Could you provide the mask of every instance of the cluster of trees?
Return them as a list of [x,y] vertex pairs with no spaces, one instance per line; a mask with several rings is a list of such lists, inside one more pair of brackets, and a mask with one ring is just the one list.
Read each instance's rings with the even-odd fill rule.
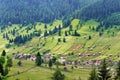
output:
[[[90,74],[89,80],[111,80],[112,79],[112,75],[110,73],[110,68],[109,70],[108,65],[106,59],[104,59],[100,67],[99,69],[98,67],[98,72],[94,66],[93,67],[93,68]],[[120,62],[119,60],[116,70],[116,75],[114,76],[114,80],[120,80]]]
[[[61,73],[61,72],[58,66],[58,62],[56,62],[56,58],[54,56],[53,58],[49,60],[48,65],[50,69],[52,68],[53,64],[56,64],[56,68],[57,67],[53,75],[52,80],[65,80],[65,75]],[[38,52],[36,56],[36,61],[35,62],[36,66],[41,66],[44,61],[43,60],[40,53]]]
[[[32,33],[24,35],[20,35],[16,36],[14,40],[13,39],[14,44],[23,44],[28,41],[32,39],[32,38],[36,36],[39,37],[41,36],[41,31],[39,30],[37,31],[35,31]],[[9,41],[10,43],[10,40]]]
[[76,17],[77,17],[81,18],[85,20],[92,19],[96,19],[100,20],[104,19],[113,13],[118,12],[120,12],[120,7],[119,9],[120,5],[120,1],[118,0],[113,1],[115,0],[101,0],[85,8],[81,11],[79,13],[79,10],[77,15],[76,13]]
[[[41,63],[46,63],[42,58],[41,54],[38,52],[36,55],[36,61],[35,62],[36,66],[41,66],[43,64]],[[49,60],[48,65],[50,69],[53,65],[54,64],[55,64],[57,59],[55,58],[57,57],[53,57]]]
[[[57,26],[56,26],[53,28],[54,29],[49,31],[45,30],[44,34],[44,38],[45,37],[49,35],[52,35],[58,32],[58,35],[61,36],[61,29],[62,29],[61,25]],[[46,29],[47,27],[45,24],[44,28]]]
[[30,36],[26,36],[18,35],[20,36],[16,36],[14,40],[14,43],[17,44],[25,43],[27,41],[32,39],[32,38],[31,34]]
[[[105,22],[100,22],[100,24],[96,27],[96,29],[95,29],[97,32],[99,32],[99,36],[102,36],[104,33],[105,30],[107,30],[107,33],[109,35],[110,34],[111,36],[115,36],[115,32],[117,32],[120,31],[120,28],[119,27],[118,24],[115,25],[115,24],[112,24],[108,22],[111,22],[111,21],[109,21],[107,22],[107,20]],[[111,28],[113,29],[113,31],[111,31],[109,30]],[[114,23],[114,20],[113,23]],[[108,30],[107,29],[108,29]]]
[[105,27],[106,28],[110,27],[114,25],[120,25],[120,13],[115,13],[110,16],[104,21]]
[[10,35],[8,33],[4,33],[3,36],[3,38],[7,38],[5,39],[9,40],[9,43],[13,43],[14,41],[14,44],[22,44],[30,40],[34,37],[36,36],[40,36],[41,32],[36,32],[38,33],[32,33],[25,35],[19,35],[15,36],[15,38],[14,39],[9,37],[8,35]]
[[81,35],[77,32],[78,28],[78,25],[77,25],[75,30],[73,30],[73,26],[71,25],[67,26],[69,27],[69,30],[67,31],[65,31],[65,36],[71,35],[72,36],[79,36]]
[[[58,33],[58,36],[61,36],[62,35],[62,31],[61,31],[64,27],[63,28],[60,24],[59,26],[55,26],[54,29],[49,31],[45,30],[44,35],[44,37],[51,35],[55,35],[53,34]],[[72,25],[69,26],[69,31],[65,31],[64,34],[66,36],[70,35],[75,36],[80,36],[80,34],[76,31],[78,30],[73,30],[72,27]],[[58,38],[58,42],[61,42],[61,38]],[[66,38],[63,38],[63,42],[66,42]],[[47,25],[45,25],[44,27],[46,30],[47,26]]]
[[65,43],[66,42],[66,38],[60,39],[62,38],[58,38],[58,42],[64,42]]
[[100,22],[103,22],[103,26],[104,25],[106,29],[111,26],[114,25],[120,25],[120,19],[119,21],[120,17],[119,19],[120,15],[119,16],[120,12],[119,14],[120,10],[120,7],[119,9],[120,5],[120,0],[100,0],[98,1],[93,4],[86,7],[81,10],[79,10],[75,12],[70,16],[68,17],[70,17],[69,20],[67,19],[64,21],[65,25],[69,25],[66,23],[69,23],[70,20],[74,18],[78,18],[83,20],[85,21],[91,19],[95,19]]
[[[41,36],[41,30],[36,30],[35,25],[33,26],[34,25],[29,26],[31,25],[27,25],[26,29],[25,29],[27,34],[24,35],[23,33],[23,35],[19,34],[18,30],[15,28],[13,30],[9,30],[8,32],[3,33],[3,38],[7,39],[8,41],[9,39],[9,43],[13,43],[14,41],[15,44],[19,44],[24,43],[30,40],[34,37],[37,36],[37,37]],[[29,30],[32,30],[30,29],[34,29],[34,31],[30,33],[29,34]],[[13,37],[9,36],[11,35],[15,37]]]

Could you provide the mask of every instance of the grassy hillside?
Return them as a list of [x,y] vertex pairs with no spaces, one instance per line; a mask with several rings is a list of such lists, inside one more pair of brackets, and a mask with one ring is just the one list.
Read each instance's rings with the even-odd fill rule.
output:
[[[0,36],[0,54],[3,50],[4,48],[5,50],[5,44],[9,43],[8,42],[7,40],[3,39],[1,35]],[[9,49],[6,49],[7,52]]]
[[[58,54],[64,54],[64,55],[68,54],[73,53],[77,55],[80,53],[82,54],[91,55],[98,55],[96,56],[91,56],[89,57],[85,56],[86,59],[101,59],[107,57],[108,57],[112,54],[112,57],[109,58],[111,58],[115,60],[119,59],[118,58],[119,52],[120,37],[119,39],[120,34],[119,30],[119,26],[114,26],[103,31],[102,36],[99,36],[99,31],[95,32],[97,31],[95,30],[99,24],[99,23],[93,20],[90,20],[86,22],[83,22],[82,21],[77,19],[75,19],[71,22],[72,28],[72,32],[71,30],[70,35],[65,36],[65,31],[69,32],[69,25],[67,28],[63,28],[61,31],[61,36],[58,36],[58,32],[53,35],[50,35],[45,38],[43,37],[44,33],[44,31],[48,31],[54,29],[55,26],[59,26],[60,24],[62,27],[62,21],[60,20],[53,21],[55,22],[51,24],[46,24],[47,26],[46,30],[44,27],[45,24],[43,23],[36,23],[35,29],[32,28],[32,29],[27,32],[26,31],[27,26],[22,26],[24,27],[20,28],[19,25],[12,25],[12,26],[7,28],[1,35],[0,39],[5,42],[1,43],[1,50],[4,49],[4,44],[8,43],[7,41],[2,38],[2,34],[6,33],[15,28],[17,31],[15,36],[9,34],[10,38],[13,38],[18,35],[16,34],[22,35],[29,34],[35,31],[36,30],[41,30],[41,36],[39,37],[33,37],[32,40],[29,41],[24,44],[24,45],[22,44],[18,46],[12,43],[11,42],[11,46],[8,50],[7,48],[8,53],[27,53],[34,54],[39,51],[39,52],[44,53],[49,53],[57,55]],[[76,31],[81,35],[79,36],[73,36],[74,30],[78,30]],[[71,59],[79,59],[76,55],[75,57]],[[62,39],[61,40],[61,42],[58,42],[58,38]],[[63,42],[64,37],[66,40],[66,42]],[[90,35],[91,39],[89,41],[89,37]],[[80,23],[81,21],[82,23],[82,27]]]

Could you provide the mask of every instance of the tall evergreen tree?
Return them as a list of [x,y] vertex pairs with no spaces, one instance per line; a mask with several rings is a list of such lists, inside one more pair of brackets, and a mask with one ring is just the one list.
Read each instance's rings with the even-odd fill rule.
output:
[[[0,75],[1,73],[0,79],[1,77],[2,76],[6,76],[8,73],[8,68],[5,66],[4,68],[5,61],[5,57],[0,57]],[[2,79],[1,78],[1,80],[2,80]]]
[[71,24],[69,27],[69,31],[70,31],[74,30],[71,28],[73,28]]
[[61,30],[58,31],[58,36],[61,36]]
[[111,78],[111,76],[109,72],[110,70],[109,71],[108,66],[105,58],[102,62],[101,67],[100,67],[98,75],[99,75],[99,80],[107,80]]
[[48,36],[48,34],[47,30],[45,30],[44,35],[44,37]]
[[49,61],[49,67],[50,69],[53,65],[53,63],[51,59]]
[[9,72],[8,67],[6,65],[4,71],[4,76],[6,76]]
[[65,43],[66,42],[66,38],[63,38],[63,42]]
[[6,69],[8,67],[10,71],[10,67],[12,67],[13,63],[12,62],[12,58],[10,58],[8,57],[6,65]]
[[80,36],[80,34],[76,31],[78,30],[75,30],[73,36]]
[[92,36],[91,38],[91,35],[89,35],[88,40],[91,40]]
[[115,80],[120,80],[120,60],[117,65],[116,72]]
[[1,55],[2,56],[6,56],[6,53],[4,49]]
[[65,31],[65,36],[68,36],[67,31]]
[[47,29],[47,25],[45,23],[44,28]]
[[93,67],[91,72],[90,75],[89,79],[87,80],[98,80],[98,75],[95,67]]
[[61,38],[58,38],[58,42],[61,42]]
[[65,75],[61,73],[60,69],[58,67],[53,75],[52,80],[65,80]]
[[41,54],[38,52],[36,56],[36,61],[35,62],[37,66],[41,66],[42,62]]
[[1,56],[0,59],[0,64],[2,64],[2,66],[5,62],[5,57]]
[[3,64],[0,63],[0,74],[3,75],[4,75],[4,71]]

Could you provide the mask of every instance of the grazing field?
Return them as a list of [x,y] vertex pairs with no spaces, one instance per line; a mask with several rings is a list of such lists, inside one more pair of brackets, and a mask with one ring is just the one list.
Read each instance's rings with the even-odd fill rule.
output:
[[[27,27],[33,25],[24,26],[20,28],[19,26],[21,26],[15,24],[5,30],[0,36],[0,40],[4,42],[1,42],[0,45],[0,51],[4,49],[9,53],[7,54],[15,53],[32,54],[34,54],[38,52],[45,53],[45,54],[48,53],[55,54],[57,57],[57,54],[62,54],[67,55],[65,54],[73,53],[77,55],[80,53],[81,54],[87,54],[94,55],[92,54],[98,55],[98,56],[87,58],[85,59],[98,59],[109,58],[113,60],[118,60],[118,56],[120,52],[119,50],[120,40],[119,36],[120,36],[119,26],[114,26],[110,28],[109,28],[102,33],[102,36],[98,36],[100,35],[100,31],[98,31],[94,30],[98,27],[99,24],[100,23],[94,20],[90,20],[86,22],[83,22],[80,20],[79,19],[75,19],[71,21],[72,29],[72,30],[69,34],[69,25],[67,28],[63,28],[61,30],[61,36],[58,35],[58,32],[52,35],[50,35],[44,38],[44,32],[47,31],[53,30],[54,28],[59,26],[60,24],[62,28],[62,20],[57,20],[52,23],[48,24],[41,23],[39,22],[32,28],[27,30]],[[16,45],[12,43],[9,44],[12,45],[8,48],[5,48],[5,45],[8,44],[9,41],[5,39],[5,41],[2,37],[2,35],[7,32],[11,39],[13,39],[17,36],[20,35],[25,36],[23,35],[28,35],[37,31],[35,30],[39,31],[40,29],[41,33],[41,36],[35,36],[30,40],[24,43],[25,44]],[[76,31],[81,35],[79,36],[72,36],[72,35],[74,32],[74,30],[78,30]],[[16,34],[15,35],[9,34],[14,28],[16,30]],[[112,54],[112,58],[108,56]],[[78,57],[74,57],[74,59],[78,59]],[[66,42],[63,42],[64,37]],[[66,37],[65,32],[67,32],[67,36]],[[60,39],[60,42],[58,42],[58,39]],[[47,28],[44,27],[46,24]],[[90,41],[89,38],[89,37],[91,37]],[[82,26],[81,23],[81,21],[82,22]],[[99,54],[100,53],[102,54]]]
[[[51,76],[52,77],[56,67],[54,65],[52,69],[50,69],[44,65],[43,63],[41,67],[35,67],[35,65],[34,61],[22,61],[22,66],[18,66],[17,64],[18,60],[14,60],[13,62],[13,66],[10,70],[10,73],[7,75],[11,77],[8,78],[8,80],[18,80],[16,79],[23,80],[51,80]],[[65,80],[79,80],[80,77],[82,80],[87,80],[89,77],[89,72],[92,70],[88,69],[74,69],[72,70],[68,65],[68,71],[64,71],[63,68],[63,66],[59,66],[62,71],[62,72],[65,76],[66,77]],[[14,74],[17,74],[13,76],[10,76]],[[19,74],[16,73],[20,72],[19,73]]]

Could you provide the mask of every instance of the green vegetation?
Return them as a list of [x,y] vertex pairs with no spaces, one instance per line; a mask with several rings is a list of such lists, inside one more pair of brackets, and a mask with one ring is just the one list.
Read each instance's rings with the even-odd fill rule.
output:
[[100,79],[101,80],[107,80],[111,78],[110,71],[108,68],[107,61],[106,63],[106,59],[104,59],[101,65],[98,75]]
[[[107,80],[111,79],[120,80],[120,60],[119,62],[120,56],[120,27],[120,0],[64,0],[66,1],[58,0],[30,0],[24,1],[26,0],[16,0],[12,1],[6,0],[0,0],[0,54],[1,52],[0,61],[0,80],[7,80],[5,79],[12,80]],[[93,63],[95,66],[92,68]],[[118,64],[115,63],[118,62]]]
[[117,75],[115,77],[116,80],[120,80],[120,60],[117,65],[116,71]]
[[90,75],[89,80],[98,80],[98,76],[97,71],[95,67],[93,67],[91,72]]
[[65,80],[65,78],[64,74],[62,74],[60,70],[58,69],[60,68],[57,68],[54,74],[53,73],[53,77],[52,80]]
[[[79,53],[92,55],[95,54],[99,56],[92,56],[88,58],[87,57],[83,57],[89,60],[90,59],[102,59],[107,57],[111,59],[116,60],[118,59],[119,49],[119,37],[120,33],[119,30],[119,26],[115,25],[113,27],[106,29],[103,28],[103,31],[101,26],[98,30],[97,32],[96,30],[99,26],[100,23],[96,21],[92,20],[90,20],[86,22],[82,22],[82,21],[78,19],[73,19],[70,26],[72,26],[72,30],[68,28],[70,27],[62,28],[62,21],[60,20],[56,20],[52,25],[48,24],[46,24],[47,28],[44,28],[44,23],[36,23],[35,30],[32,26],[32,29],[27,32],[26,28],[29,26],[24,26],[21,28],[20,29],[19,25],[13,25],[5,30],[4,31],[2,34],[8,33],[7,34],[10,36],[8,41],[3,39],[1,36],[1,38],[4,42],[0,44],[4,44],[2,45],[5,46],[8,44],[9,44],[9,48],[5,47],[7,48],[2,47],[0,48],[1,50],[5,49],[8,53],[26,53],[35,54],[36,52],[40,52],[45,54],[47,53],[51,53],[56,55],[57,57],[57,54],[64,54],[64,55],[68,54],[72,52],[76,54],[78,54]],[[24,39],[25,43],[24,42],[20,44],[20,43],[17,44],[13,42],[10,42],[10,40],[13,40],[14,42],[15,37],[19,36],[20,34],[22,37],[22,42]],[[36,29],[38,33],[39,29],[40,31],[40,36],[33,36],[32,35],[35,35]],[[15,33],[17,34],[15,35],[14,35],[10,33],[13,29],[16,29]],[[45,31],[47,31],[48,36],[43,36]],[[25,38],[24,36],[28,36],[32,38],[30,38],[30,40]],[[20,38],[18,38],[17,42],[20,41]],[[74,57],[74,59],[78,59],[78,57]],[[112,53],[112,57],[108,57],[111,55]],[[69,57],[69,59],[72,59],[72,57]],[[60,35],[58,34],[59,32],[60,30]],[[97,54],[102,53],[99,55]],[[73,35],[76,34],[78,34],[77,35]],[[48,32],[50,31],[51,33]],[[81,25],[82,23],[82,27]],[[32,34],[31,36],[30,35],[31,34]],[[66,34],[68,35],[65,35]],[[79,37],[78,35],[79,34]]]
[[[9,25],[14,24],[21,24],[25,25],[30,23],[34,24],[36,22],[41,22],[48,23],[52,22],[56,19],[60,19],[64,18],[69,15],[73,13],[73,12],[86,6],[93,3],[94,2],[98,0],[79,0],[75,1],[71,0],[65,0],[65,2],[64,2],[60,0],[52,1],[54,0],[42,0],[38,1],[34,0],[30,1],[26,0],[28,1],[22,0],[21,1],[15,0],[14,1],[4,0],[5,1],[0,0],[0,8],[1,6],[0,13],[0,24],[5,24]],[[6,27],[7,26],[2,26],[2,28]]]
[[[11,66],[12,68],[12,59],[11,58],[7,58],[7,63],[6,61],[6,57],[7,56],[3,55],[1,56],[0,57],[0,80],[8,79],[7,78],[7,76],[9,72],[10,68]],[[4,52],[4,51],[3,50],[3,52]]]
[[41,66],[42,62],[41,54],[38,52],[36,56],[36,61],[35,62],[37,66]]
[[[49,67],[44,66],[44,64],[41,65],[41,67],[34,67],[35,64],[34,61],[22,61],[22,66],[18,66],[17,64],[18,60],[14,60],[13,62],[13,66],[15,67],[12,67],[8,75],[9,76],[11,77],[8,77],[8,80],[13,80],[18,79],[23,80],[30,79],[39,80],[37,79],[45,80],[49,80],[47,79],[53,80],[50,78],[52,78],[54,73],[56,70],[55,71],[56,66],[53,66],[52,69],[48,68]],[[91,71],[87,70],[81,69],[77,70],[79,69],[74,69],[73,72],[69,66],[68,68],[69,72],[63,70],[63,66],[59,66],[60,69],[63,75],[64,73],[65,77],[65,80],[78,79],[79,77],[80,76],[82,80],[87,80],[87,79],[89,76],[89,72]],[[17,75],[14,75],[15,74]]]

